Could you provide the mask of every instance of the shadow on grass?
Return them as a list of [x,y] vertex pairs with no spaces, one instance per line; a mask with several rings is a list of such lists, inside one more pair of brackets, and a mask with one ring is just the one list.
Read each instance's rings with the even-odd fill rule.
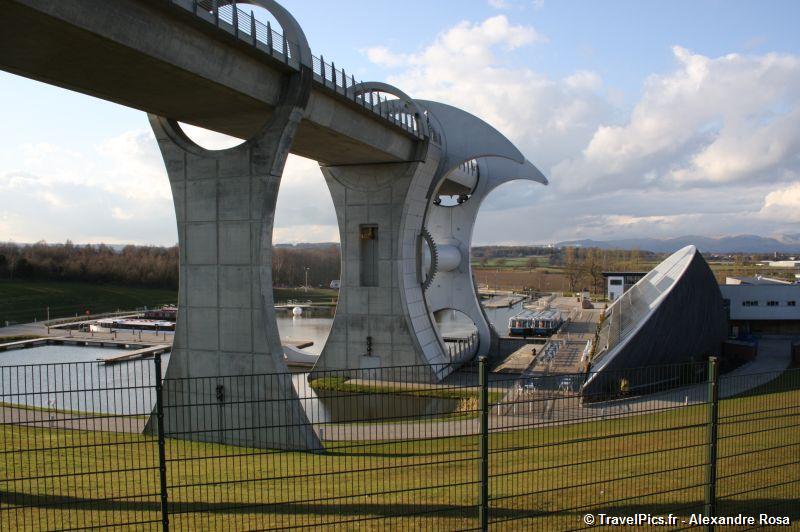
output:
[[[364,517],[392,518],[408,516],[457,514],[461,518],[478,518],[478,505],[416,504],[388,502],[384,503],[336,503],[326,504],[324,500],[301,503],[276,502],[272,503],[197,502],[173,502],[169,504],[170,514],[204,513],[237,515],[242,514],[254,514],[284,516],[335,516],[343,518]],[[514,508],[490,507],[490,518],[497,520],[542,519],[573,516],[580,517],[587,513],[604,513],[617,516],[628,516],[640,513],[659,515],[675,514],[681,516],[703,512],[703,503],[700,499],[687,502],[644,504],[616,504],[612,506],[596,505],[563,511],[538,508]],[[15,506],[52,510],[61,506],[67,511],[80,510],[106,512],[118,511],[131,512],[161,512],[159,500],[145,501],[119,500],[113,501],[57,495],[38,495],[15,492],[0,491],[0,501],[5,506],[3,510],[14,510]],[[748,515],[758,517],[762,512],[773,516],[787,516],[794,522],[800,519],[800,506],[795,499],[778,499],[760,498],[741,501],[719,501],[717,515],[722,516]]]

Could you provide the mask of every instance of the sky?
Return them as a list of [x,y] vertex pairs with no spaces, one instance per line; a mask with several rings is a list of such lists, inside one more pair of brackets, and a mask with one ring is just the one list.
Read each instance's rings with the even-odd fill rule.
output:
[[[547,187],[527,182],[513,182],[496,189],[481,206],[474,238],[474,245],[548,243],[565,240],[753,234],[775,236],[800,233],[800,31],[800,1],[680,1],[460,0],[385,2],[283,0],[283,4],[301,24],[315,55],[322,54],[362,80],[388,81],[414,97],[441,101],[470,111],[502,131],[551,181]],[[30,242],[123,243],[170,245],[177,241],[172,201],[163,163],[144,113],[0,71],[0,241]],[[275,242],[337,242],[336,214],[317,163],[293,156],[288,160],[280,190],[273,237]],[[204,131],[191,131],[198,140],[212,145],[219,141]]]

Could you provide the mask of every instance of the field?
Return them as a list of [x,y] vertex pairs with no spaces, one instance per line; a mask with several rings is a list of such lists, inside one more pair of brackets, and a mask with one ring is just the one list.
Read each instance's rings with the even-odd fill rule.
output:
[[[166,451],[172,529],[200,530],[287,527],[342,522],[341,530],[423,529],[447,530],[476,526],[480,440],[475,435],[394,442],[329,442],[323,454],[258,450],[167,439]],[[707,454],[706,406],[701,405],[609,420],[496,433],[490,437],[491,517],[496,521],[526,519],[507,524],[505,529],[529,528],[553,530],[581,527],[580,518],[587,510],[627,516],[635,512],[685,515],[702,510]],[[0,479],[22,479],[0,482],[4,497],[0,506],[0,529],[12,529],[44,523],[65,528],[131,522],[159,524],[160,508],[156,445],[152,437],[78,431],[61,431],[4,425],[0,432],[4,460],[0,460]],[[720,515],[751,514],[763,511],[800,518],[796,492],[800,469],[794,450],[800,443],[800,427],[793,420],[800,403],[797,382],[784,379],[745,396],[720,402],[718,489]],[[8,502],[28,507],[15,510]]]
[[[88,283],[52,282],[0,281],[0,326],[4,326],[6,321],[13,323],[23,323],[46,320],[48,306],[51,319],[83,315],[88,309],[93,314],[123,310],[132,310],[146,306],[151,308],[166,304],[175,304],[178,296],[175,290],[107,285],[97,285]],[[307,293],[301,288],[274,288],[274,297],[277,304],[289,300],[323,302],[329,302],[338,297],[338,290],[310,288]]]
[[542,291],[550,291],[561,292],[570,290],[567,277],[558,271],[549,269],[545,271],[538,269],[531,270],[527,269],[481,269],[475,268],[473,271],[477,284],[487,285],[491,289],[519,290],[528,289]]
[[0,327],[8,320],[12,324],[47,320],[47,308],[49,307],[51,319],[85,314],[88,309],[93,314],[146,307],[153,307],[164,304],[177,302],[177,292],[172,290],[65,282],[0,281]]
[[273,295],[275,303],[280,304],[290,301],[301,301],[299,302],[311,301],[317,303],[329,303],[338,298],[338,290],[326,288],[310,288],[306,291],[303,287],[299,288],[273,288]]

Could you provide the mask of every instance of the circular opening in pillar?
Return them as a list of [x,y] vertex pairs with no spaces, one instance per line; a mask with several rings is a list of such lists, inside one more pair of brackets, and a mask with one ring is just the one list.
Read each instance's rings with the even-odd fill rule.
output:
[[471,160],[463,163],[446,174],[439,185],[434,195],[434,204],[439,206],[448,207],[454,207],[462,204],[469,200],[477,186],[480,175],[479,167],[476,160]]
[[219,151],[233,148],[245,142],[244,140],[189,124],[177,122],[182,132],[194,143],[198,146],[206,150],[213,151]]
[[469,360],[477,353],[478,343],[478,330],[472,319],[462,312],[455,309],[442,309],[434,312],[434,316],[437,332],[444,342],[445,352],[450,361],[462,361]]
[[273,232],[272,268],[273,296],[276,307],[276,317],[279,335],[284,349],[284,358],[291,371],[306,371],[314,364],[326,345],[332,326],[339,295],[341,268],[338,223],[331,197],[317,162],[290,154],[284,168],[276,203]]

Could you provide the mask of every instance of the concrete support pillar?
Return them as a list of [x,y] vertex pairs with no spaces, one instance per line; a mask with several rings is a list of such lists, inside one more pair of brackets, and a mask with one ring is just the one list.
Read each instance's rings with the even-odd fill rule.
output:
[[[429,184],[436,171],[440,155],[438,148],[431,147],[422,162],[334,167],[323,167],[323,173],[331,192],[339,223],[342,255],[340,298],[332,329],[315,370],[369,368],[410,365],[420,365],[429,367],[416,373],[418,380],[436,381],[450,370],[442,366],[449,361],[437,336],[431,316],[423,297],[419,273],[420,241]],[[367,337],[371,337],[371,353],[367,352]]]
[[296,100],[277,108],[262,131],[247,142],[228,150],[210,151],[195,145],[172,120],[150,115],[150,120],[166,165],[175,204],[180,248],[180,282],[178,321],[164,388],[166,436],[264,448],[320,449],[320,444],[306,417],[283,362],[283,353],[276,323],[272,291],[272,235],[274,212],[282,172],[294,135],[303,114],[301,103],[307,102],[308,84],[298,78],[287,84],[287,93]]

